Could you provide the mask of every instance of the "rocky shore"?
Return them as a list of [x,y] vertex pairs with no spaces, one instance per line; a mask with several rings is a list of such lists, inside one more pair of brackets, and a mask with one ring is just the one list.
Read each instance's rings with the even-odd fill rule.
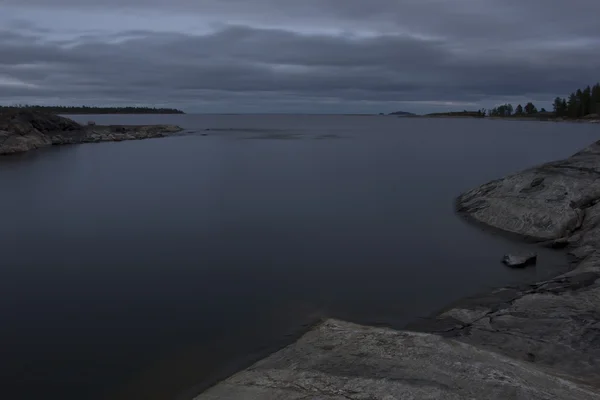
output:
[[569,158],[539,166],[483,185],[457,198],[457,211],[469,220],[544,246],[567,248],[573,258],[573,270],[553,279],[529,285],[501,288],[486,294],[462,300],[431,317],[409,325],[405,331],[360,326],[335,320],[325,321],[293,344],[235,375],[198,396],[196,400],[255,399],[465,399],[600,399],[600,141]]
[[486,295],[461,301],[432,320],[419,322],[409,328],[440,334],[521,360],[534,363],[566,378],[595,386],[600,391],[600,228],[600,141],[564,160],[552,162],[485,184],[460,196],[457,201],[457,210],[471,220],[545,246],[567,247],[574,264],[573,270],[554,279],[521,287],[500,289]]
[[169,125],[135,126],[99,126],[91,124],[86,126],[81,125],[69,119],[58,116],[37,111],[25,110],[0,113],[0,155],[20,153],[53,145],[58,145],[110,141],[117,141],[143,139],[168,136],[181,131],[180,127]]

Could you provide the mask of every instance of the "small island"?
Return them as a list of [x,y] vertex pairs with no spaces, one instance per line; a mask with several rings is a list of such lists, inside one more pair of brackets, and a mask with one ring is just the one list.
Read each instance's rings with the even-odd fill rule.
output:
[[387,115],[396,116],[416,116],[416,114],[409,112],[401,111],[398,111],[390,113]]
[[101,107],[79,106],[51,106],[29,105],[16,105],[14,106],[0,106],[0,112],[7,111],[12,111],[27,110],[38,111],[55,114],[69,115],[84,114],[168,114],[185,114],[181,110],[170,108],[138,107],[129,106],[123,107]]

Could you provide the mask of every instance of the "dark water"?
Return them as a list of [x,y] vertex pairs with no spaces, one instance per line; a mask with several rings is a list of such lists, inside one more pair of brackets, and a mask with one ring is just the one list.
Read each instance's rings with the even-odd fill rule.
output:
[[292,340],[309,323],[322,316],[401,327],[414,318],[426,315],[456,299],[493,287],[551,276],[565,267],[561,253],[542,252],[538,267],[516,272],[498,264],[503,253],[524,247],[465,224],[453,214],[453,199],[462,191],[519,169],[569,155],[600,137],[600,126],[552,123],[331,116],[182,116],[96,116],[97,123],[176,123],[196,134],[154,140],[58,147],[0,160],[1,207],[0,242],[0,390],[6,399],[182,399],[255,358]]

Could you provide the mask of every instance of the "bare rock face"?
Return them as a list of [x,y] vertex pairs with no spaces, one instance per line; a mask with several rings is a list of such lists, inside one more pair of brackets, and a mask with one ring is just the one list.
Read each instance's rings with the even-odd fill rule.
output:
[[180,127],[168,125],[157,125],[153,126],[92,126],[86,128],[84,142],[114,141],[133,140],[145,139],[163,137],[171,135],[181,131]]
[[80,125],[72,120],[58,116],[37,111],[25,110],[19,111],[12,111],[4,113],[0,113],[0,129],[17,133],[18,134],[25,134],[35,132],[45,134],[50,134],[54,132],[72,131],[76,131],[80,129]]
[[51,145],[52,141],[44,135],[39,133],[19,134],[3,130],[0,130],[0,155],[7,154],[25,152],[34,149],[45,147]]
[[576,260],[572,271],[550,280],[520,287],[502,288],[486,294],[459,301],[450,308],[432,318],[415,322],[409,329],[438,334],[540,366],[556,375],[600,389],[600,179],[600,141],[566,159],[549,163],[485,184],[462,195],[457,201],[458,211],[471,220],[499,230],[554,247],[566,247]]
[[274,399],[289,400],[312,399],[332,400],[391,399],[445,399],[452,400],[475,399],[556,399],[600,400],[600,393],[587,386],[563,379],[534,363],[512,359],[462,342],[433,335],[362,326],[335,320],[327,320],[294,343],[213,387],[194,399],[202,400]]
[[142,126],[99,126],[93,125],[83,126],[69,119],[36,111],[23,110],[16,112],[11,112],[0,114],[0,155],[18,153],[53,145],[76,144],[81,143],[143,139],[168,136],[183,130],[176,126],[164,125]]
[[0,114],[0,154],[6,154],[17,153],[48,146],[52,144],[51,136],[56,133],[63,132],[68,132],[73,133],[79,131],[80,125],[68,119],[52,115],[44,114],[38,112],[25,110],[23,111]]
[[559,240],[570,236],[580,228],[584,219],[586,210],[600,200],[600,141],[565,160],[553,162],[485,184],[460,196],[457,201],[458,211],[473,220],[509,233],[538,242]]

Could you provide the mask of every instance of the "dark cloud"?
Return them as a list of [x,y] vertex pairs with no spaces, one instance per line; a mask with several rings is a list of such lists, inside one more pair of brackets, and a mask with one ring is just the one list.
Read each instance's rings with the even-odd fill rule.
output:
[[[105,0],[100,8],[96,1],[54,0],[48,19],[41,19],[35,11],[46,11],[47,2],[39,0],[6,0],[8,13],[0,17],[4,30],[0,30],[0,103],[133,104],[173,105],[193,111],[221,112],[234,111],[367,112],[400,108],[418,110],[488,106],[499,101],[528,99],[544,101],[600,79],[600,26],[593,17],[600,11],[600,2],[577,0],[552,7],[540,0],[521,2],[506,0],[499,5],[487,0],[459,0],[451,2],[435,0],[405,1],[389,0],[355,1],[311,0],[293,2],[269,0],[171,1]],[[112,15],[112,25],[93,24],[97,11]],[[127,8],[147,13],[146,18],[134,20],[118,11]],[[79,18],[89,14],[89,24]]]

